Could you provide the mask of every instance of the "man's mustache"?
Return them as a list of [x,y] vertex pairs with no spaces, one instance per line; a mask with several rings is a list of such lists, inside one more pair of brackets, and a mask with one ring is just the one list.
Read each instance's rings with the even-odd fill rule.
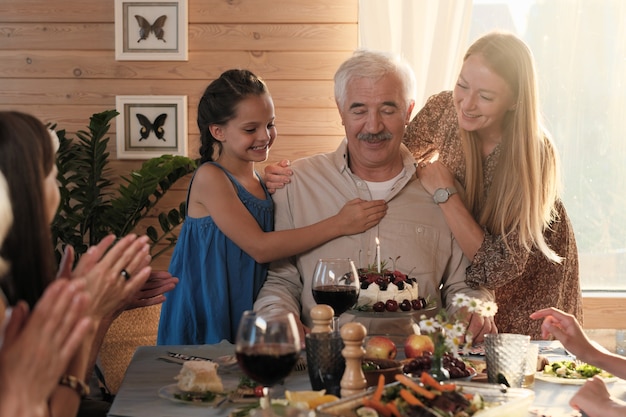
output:
[[369,133],[362,133],[357,135],[357,139],[368,142],[377,142],[385,140],[389,140],[392,139],[393,135],[389,132],[384,132],[375,134]]

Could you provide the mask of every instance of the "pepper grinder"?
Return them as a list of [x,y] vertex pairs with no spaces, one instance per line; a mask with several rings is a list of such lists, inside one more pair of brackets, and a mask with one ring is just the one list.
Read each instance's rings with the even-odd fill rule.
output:
[[310,314],[313,324],[311,331],[311,333],[328,333],[332,332],[332,327],[331,327],[334,314],[334,310],[331,306],[323,304],[319,304],[312,308]]
[[341,329],[341,334],[345,347],[342,351],[342,354],[345,359],[346,365],[344,373],[340,383],[341,387],[341,397],[343,397],[364,392],[367,386],[367,382],[362,369],[362,359],[366,353],[363,347],[363,341],[367,334],[366,328],[360,323],[355,322],[351,322],[345,324]]
[[340,395],[340,382],[344,372],[345,366],[345,360],[342,355],[342,350],[344,347],[343,341],[338,333],[332,330],[334,311],[330,306],[321,304],[312,308],[310,314],[312,319],[313,325],[311,333],[307,334],[305,340],[306,344],[307,366],[312,389],[317,390],[325,389],[327,394]]

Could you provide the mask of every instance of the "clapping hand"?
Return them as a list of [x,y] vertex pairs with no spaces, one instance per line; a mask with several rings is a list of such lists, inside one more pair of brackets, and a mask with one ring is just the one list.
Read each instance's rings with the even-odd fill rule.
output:
[[47,412],[49,398],[58,385],[58,381],[84,340],[95,333],[95,326],[91,318],[86,315],[89,307],[89,297],[85,290],[85,282],[81,280],[73,280],[59,279],[49,285],[31,313],[25,302],[18,302],[13,308],[4,336],[4,342],[0,350],[0,385],[5,393],[22,404],[30,404],[34,407],[44,407]]
[[73,271],[71,267],[73,256],[73,249],[68,246],[59,274],[74,279],[79,277],[85,279],[87,291],[91,297],[91,313],[96,319],[112,318],[126,307],[147,281],[151,272],[148,240],[147,236],[137,237],[133,233],[122,238],[114,244],[115,236],[111,235],[107,236],[97,245],[90,247],[86,253],[82,256]]

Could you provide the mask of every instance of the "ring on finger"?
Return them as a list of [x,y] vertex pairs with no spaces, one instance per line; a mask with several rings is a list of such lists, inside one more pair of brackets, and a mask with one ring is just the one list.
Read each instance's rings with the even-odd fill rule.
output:
[[120,274],[127,282],[131,277],[131,276],[129,272],[125,269],[122,269],[120,273]]

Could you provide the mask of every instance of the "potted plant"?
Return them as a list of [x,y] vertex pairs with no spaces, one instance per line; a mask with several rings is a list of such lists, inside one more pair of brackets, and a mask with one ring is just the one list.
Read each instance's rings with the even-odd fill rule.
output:
[[[52,232],[58,259],[60,259],[64,246],[70,244],[75,248],[76,256],[80,257],[88,247],[97,243],[109,233],[120,237],[130,233],[147,215],[177,180],[194,171],[196,164],[194,160],[181,156],[164,155],[144,161],[140,169],[131,171],[128,175],[122,175],[119,183],[114,183],[110,176],[108,144],[109,140],[106,136],[110,128],[110,123],[119,113],[113,109],[91,115],[88,131],[78,131],[76,141],[66,137],[65,130],[56,130],[60,145],[57,155],[58,177],[61,194],[60,206],[52,225]],[[168,243],[156,253],[152,253],[153,258],[175,245],[177,237],[175,231],[185,218],[185,202],[181,202],[178,208],[174,208],[158,216],[160,231],[151,225],[146,232],[153,245],[163,241]]]

